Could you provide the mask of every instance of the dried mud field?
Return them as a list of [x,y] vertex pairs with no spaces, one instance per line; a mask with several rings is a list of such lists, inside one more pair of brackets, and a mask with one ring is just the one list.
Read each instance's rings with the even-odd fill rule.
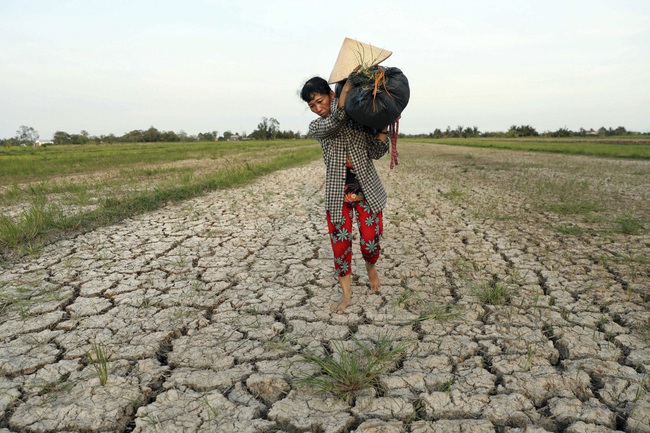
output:
[[[650,161],[620,160],[400,143],[400,165],[390,172],[386,157],[376,163],[389,194],[380,270],[382,286],[378,294],[370,292],[357,245],[354,250],[353,304],[346,314],[331,314],[328,306],[339,298],[322,207],[324,167],[321,161],[268,175],[245,187],[214,193],[47,246],[40,255],[2,265],[0,280],[0,433],[48,432],[359,432],[650,432],[650,232]],[[301,354],[333,349],[332,341],[377,341],[383,338],[406,345],[407,351],[380,375],[378,381],[346,401],[297,381],[314,367],[301,361]]]

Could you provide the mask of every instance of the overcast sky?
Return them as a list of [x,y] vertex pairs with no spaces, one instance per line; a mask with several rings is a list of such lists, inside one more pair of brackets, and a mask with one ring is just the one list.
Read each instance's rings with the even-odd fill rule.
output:
[[531,125],[541,132],[565,127],[573,130],[623,126],[632,131],[650,132],[650,0],[602,0],[486,1],[444,0],[392,1],[222,0],[0,0],[0,138],[11,138],[22,124],[35,128],[45,140],[58,130],[76,134],[85,129],[92,135],[117,134],[153,126],[162,131],[184,131],[190,134],[213,131],[252,132],[264,117],[278,119],[281,129],[305,132],[313,115],[297,96],[303,82],[315,75],[329,76],[345,36],[392,51],[393,55],[382,64],[400,68],[410,81],[411,99],[400,122],[400,132],[413,134],[460,126],[476,126],[481,131],[505,131],[512,125]]

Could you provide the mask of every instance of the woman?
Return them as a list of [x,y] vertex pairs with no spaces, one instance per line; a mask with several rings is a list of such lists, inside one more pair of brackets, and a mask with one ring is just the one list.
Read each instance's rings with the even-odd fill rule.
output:
[[309,133],[321,143],[326,171],[325,194],[326,217],[334,256],[334,262],[342,292],[341,300],[330,308],[333,312],[342,313],[351,303],[352,220],[352,213],[356,212],[360,238],[360,245],[370,283],[370,289],[374,292],[378,291],[381,282],[375,266],[380,254],[380,241],[383,229],[382,211],[386,203],[387,196],[371,159],[378,159],[389,150],[388,128],[372,133],[348,117],[344,109],[346,97],[352,86],[349,80],[345,83],[338,98],[334,94],[326,80],[320,77],[314,77],[306,82],[301,91],[301,97],[318,117],[309,124]]

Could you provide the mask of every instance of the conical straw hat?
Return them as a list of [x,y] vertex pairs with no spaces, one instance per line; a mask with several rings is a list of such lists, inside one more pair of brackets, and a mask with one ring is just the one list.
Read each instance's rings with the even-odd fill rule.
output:
[[328,81],[329,84],[336,83],[348,77],[357,66],[361,65],[365,67],[369,67],[374,66],[387,59],[393,52],[375,47],[346,37],[343,43]]

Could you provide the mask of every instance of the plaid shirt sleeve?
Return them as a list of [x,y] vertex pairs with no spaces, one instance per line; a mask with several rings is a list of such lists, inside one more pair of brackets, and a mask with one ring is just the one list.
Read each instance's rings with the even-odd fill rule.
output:
[[389,137],[387,136],[385,140],[379,140],[376,135],[372,138],[372,142],[370,146],[368,146],[368,155],[371,159],[375,159],[375,160],[379,159],[389,151],[390,145]]
[[346,155],[349,155],[366,199],[373,213],[377,213],[385,207],[387,196],[372,161],[384,155],[389,150],[389,139],[382,141],[374,135],[350,126],[348,122],[353,122],[347,115],[343,107],[338,107],[338,99],[333,98],[331,105],[331,113],[329,117],[316,119],[310,123],[309,131],[321,144],[326,171],[325,190],[325,208],[329,212],[331,220],[334,224],[338,224],[343,220],[342,209],[344,198]]

